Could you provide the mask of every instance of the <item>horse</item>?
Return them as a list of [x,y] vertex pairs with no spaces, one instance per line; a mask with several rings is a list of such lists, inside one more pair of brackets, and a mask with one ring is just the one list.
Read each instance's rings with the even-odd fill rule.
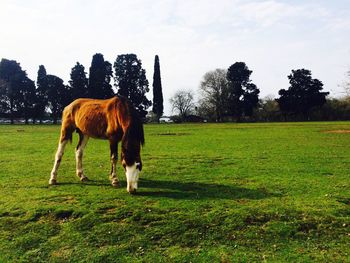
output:
[[60,137],[54,163],[49,182],[50,186],[57,184],[57,172],[61,162],[65,147],[68,141],[72,142],[72,135],[75,130],[79,134],[79,141],[75,151],[76,162],[76,174],[82,182],[88,181],[87,177],[84,173],[82,164],[83,152],[89,138],[106,139],[109,141],[111,166],[110,179],[113,187],[119,187],[119,180],[116,173],[116,166],[118,159],[118,144],[121,140],[121,162],[126,174],[127,184],[127,191],[131,194],[135,193],[138,186],[139,173],[142,171],[142,163],[140,154],[141,146],[145,144],[143,126],[142,122],[135,109],[128,100],[122,97],[115,96],[109,99],[104,100],[83,98],[77,99],[63,109]]

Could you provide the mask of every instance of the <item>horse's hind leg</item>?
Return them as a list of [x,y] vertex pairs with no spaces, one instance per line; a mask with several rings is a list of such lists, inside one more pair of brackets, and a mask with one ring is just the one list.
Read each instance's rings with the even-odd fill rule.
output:
[[82,162],[83,156],[83,152],[86,145],[88,141],[89,138],[86,134],[85,136],[81,131],[78,131],[79,135],[79,142],[76,149],[76,173],[82,182],[84,181],[88,181],[88,178],[84,175],[83,170]]
[[58,148],[56,153],[55,158],[53,169],[52,169],[50,178],[49,183],[51,185],[57,184],[57,172],[61,162],[64,152],[65,147],[69,140],[71,140],[72,136],[72,131],[69,129],[62,128],[61,131],[60,142],[59,140]]

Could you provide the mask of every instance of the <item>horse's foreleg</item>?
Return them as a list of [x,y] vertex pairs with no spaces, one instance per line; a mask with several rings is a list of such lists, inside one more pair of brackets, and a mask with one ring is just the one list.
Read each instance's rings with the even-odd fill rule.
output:
[[83,181],[87,181],[89,179],[84,175],[83,170],[82,160],[83,158],[83,152],[86,145],[88,141],[89,137],[80,133],[79,134],[79,141],[78,145],[76,149],[76,174],[80,179],[83,183]]
[[118,159],[118,144],[111,141],[110,142],[110,147],[111,165],[111,171],[110,178],[112,182],[112,186],[116,187],[119,186],[119,181],[117,177],[116,170],[116,166]]
[[54,164],[53,169],[52,169],[50,178],[49,183],[51,185],[57,184],[57,172],[61,162],[65,147],[68,141],[69,140],[64,140],[59,142],[57,152],[56,152]]

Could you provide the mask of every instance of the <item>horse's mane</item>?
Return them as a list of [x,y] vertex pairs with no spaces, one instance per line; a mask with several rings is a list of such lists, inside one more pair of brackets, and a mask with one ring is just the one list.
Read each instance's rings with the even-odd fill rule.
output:
[[122,147],[123,149],[122,154],[124,154],[124,159],[129,165],[136,161],[141,161],[132,159],[136,156],[139,156],[140,147],[145,144],[143,125],[142,119],[139,117],[138,113],[131,103],[127,99],[123,97],[118,97],[124,109],[122,110],[125,114],[125,119],[124,120],[127,125],[122,138]]
[[132,137],[130,138],[134,138],[143,146],[145,143],[143,126],[143,123],[136,110],[131,104],[130,102],[129,104],[129,108],[130,112],[129,112],[131,119],[131,121],[127,130],[128,136]]

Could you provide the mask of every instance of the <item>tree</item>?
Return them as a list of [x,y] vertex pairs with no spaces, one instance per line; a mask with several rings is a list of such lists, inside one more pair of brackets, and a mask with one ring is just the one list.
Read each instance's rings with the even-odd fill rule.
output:
[[6,87],[6,82],[2,79],[0,77],[0,117],[7,117],[8,111],[9,111],[9,107],[7,98]]
[[88,97],[88,79],[87,79],[85,70],[84,66],[77,62],[75,66],[72,69],[70,74],[71,78],[69,82],[71,92],[71,96],[73,100],[78,98],[87,97]]
[[34,119],[35,114],[34,109],[35,111],[36,99],[36,90],[34,81],[28,78],[26,78],[23,83],[23,87],[20,91],[20,115],[24,117],[26,125],[27,124],[29,123],[29,118],[33,118],[33,123],[35,123],[35,117]]
[[155,57],[154,69],[153,82],[153,107],[152,111],[156,116],[158,123],[160,118],[163,114],[164,107],[163,104],[163,99],[162,88],[160,72],[159,58],[157,54]]
[[172,106],[172,110],[178,113],[182,120],[185,121],[187,118],[193,111],[195,107],[193,93],[190,91],[180,90],[179,92],[178,90],[170,100],[170,102]]
[[113,73],[112,70],[112,66],[109,62],[104,60],[104,56],[98,53],[93,56],[91,66],[89,71],[88,92],[87,96],[91,98],[99,99],[103,99],[110,98],[114,96],[114,92],[110,83],[111,78]]
[[60,116],[65,106],[68,105],[71,100],[69,87],[64,85],[63,80],[56,76],[52,75],[47,75],[46,78],[47,78],[48,92],[48,100],[52,118],[53,118],[53,123],[57,125],[57,120]]
[[321,112],[321,120],[333,121],[344,120],[350,120],[350,97],[346,96],[345,97],[339,98],[332,98],[326,99],[326,103],[320,108]]
[[200,110],[207,118],[211,119],[210,116],[214,116],[216,122],[221,122],[225,112],[224,105],[227,98],[228,92],[228,81],[226,77],[228,71],[224,69],[215,69],[217,70],[207,72],[204,76],[200,84],[200,92],[202,97],[200,101]]
[[249,116],[253,115],[253,110],[258,104],[259,100],[258,96],[260,92],[256,85],[251,82],[250,77],[252,71],[248,69],[248,68],[244,62],[237,62],[230,66],[227,72],[227,78],[229,82],[228,87],[228,94],[227,99],[225,105],[224,105],[228,114],[236,118],[238,122],[242,115]]
[[28,78],[26,72],[22,70],[20,64],[13,60],[2,59],[0,63],[0,99],[1,108],[3,112],[1,113],[10,117],[12,125],[14,122],[14,118],[19,117],[20,113],[21,105],[23,102],[21,94],[25,88],[26,82]]
[[246,89],[243,96],[243,111],[246,116],[252,116],[255,108],[258,106],[259,100],[259,95],[260,91],[255,84],[251,83],[247,83],[246,85]]
[[146,94],[149,90],[148,85],[148,81],[146,77],[146,73],[142,66],[141,60],[139,60],[135,54],[124,54],[118,56],[114,64],[115,74],[115,84],[118,89],[117,94],[126,98],[132,103],[139,114],[141,118],[145,118],[147,113],[147,109],[152,105],[151,101],[147,99]]
[[36,101],[34,109],[34,119],[39,118],[41,124],[45,114],[45,110],[48,105],[48,90],[47,75],[45,67],[41,65],[40,64],[37,76],[37,82],[36,97]]
[[268,95],[260,100],[258,109],[254,114],[254,115],[258,121],[267,121],[265,122],[274,121],[282,121],[279,106],[274,96],[272,95]]
[[288,77],[290,84],[289,90],[281,89],[279,92],[280,97],[277,100],[279,104],[281,111],[285,114],[290,114],[301,115],[305,119],[309,119],[309,114],[310,110],[316,107],[320,107],[326,103],[326,97],[330,92],[320,92],[323,88],[323,83],[317,79],[313,79],[311,75],[311,71],[306,69],[299,69],[297,70],[292,70],[292,73]]

